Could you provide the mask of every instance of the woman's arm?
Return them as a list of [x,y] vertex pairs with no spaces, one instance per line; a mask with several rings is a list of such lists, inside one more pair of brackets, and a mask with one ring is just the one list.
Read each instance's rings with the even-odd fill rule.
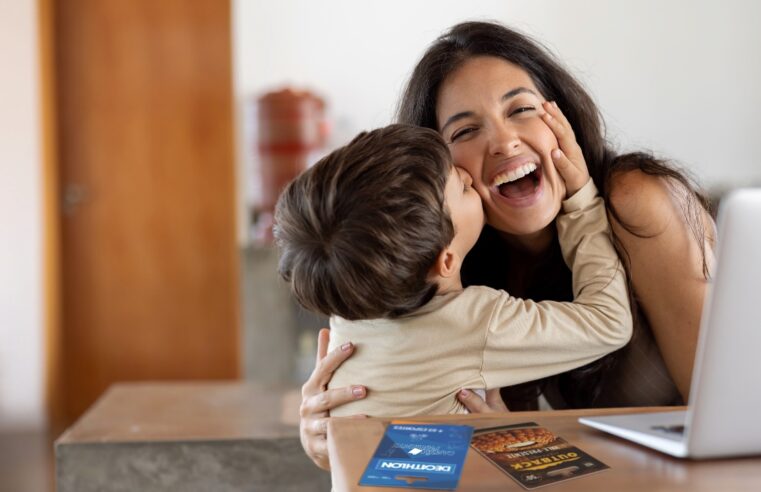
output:
[[[619,172],[611,178],[610,201],[618,216],[628,229],[613,217],[609,216],[611,226],[628,256],[631,281],[635,297],[645,314],[670,374],[684,399],[688,399],[694,359],[706,285],[701,244],[696,240],[684,211],[692,197],[684,186],[666,178],[649,175],[639,170]],[[712,247],[715,232],[712,219],[701,207],[698,216],[705,233],[705,261],[709,266],[713,261]],[[694,207],[701,206],[695,201]]]
[[334,371],[354,352],[354,344],[348,343],[335,349],[331,353],[327,353],[327,348],[329,344],[329,329],[322,328],[318,336],[318,350],[315,368],[307,381],[302,387],[302,402],[300,408],[300,437],[302,446],[307,454],[318,467],[330,471],[329,457],[327,450],[327,424],[329,413],[331,409],[354,400],[366,397],[366,388],[362,386],[353,386],[328,390],[326,389]]

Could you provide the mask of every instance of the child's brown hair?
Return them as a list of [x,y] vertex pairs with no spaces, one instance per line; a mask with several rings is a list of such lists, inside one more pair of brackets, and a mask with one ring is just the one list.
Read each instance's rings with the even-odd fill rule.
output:
[[336,315],[349,320],[402,316],[424,305],[436,294],[437,286],[430,278],[430,271],[441,251],[449,245],[454,235],[454,227],[445,204],[445,187],[453,166],[448,148],[438,133],[432,130],[413,126],[396,124],[360,134],[347,145],[332,152],[289,184],[279,198],[275,214],[275,238],[280,250],[279,273],[290,284],[297,300],[307,309],[328,316]]

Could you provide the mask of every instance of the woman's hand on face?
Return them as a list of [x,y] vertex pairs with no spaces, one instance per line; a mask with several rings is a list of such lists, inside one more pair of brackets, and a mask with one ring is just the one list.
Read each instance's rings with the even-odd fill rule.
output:
[[309,378],[302,387],[302,400],[300,408],[300,437],[302,446],[307,454],[318,467],[329,471],[330,466],[327,448],[327,426],[329,411],[334,408],[354,400],[361,399],[366,396],[366,388],[362,386],[353,386],[328,390],[327,386],[335,370],[353,353],[354,347],[352,343],[347,343],[327,354],[329,342],[330,331],[324,328],[319,331],[317,356],[315,368]]
[[581,149],[576,140],[572,127],[555,102],[546,101],[542,104],[545,111],[541,116],[557,138],[560,148],[552,151],[551,155],[556,168],[566,184],[566,197],[570,197],[585,185],[590,178],[587,166]]
[[486,392],[486,400],[482,399],[479,395],[468,389],[463,389],[458,392],[457,397],[460,402],[472,413],[486,413],[507,412],[509,411],[501,397],[499,389],[495,388]]

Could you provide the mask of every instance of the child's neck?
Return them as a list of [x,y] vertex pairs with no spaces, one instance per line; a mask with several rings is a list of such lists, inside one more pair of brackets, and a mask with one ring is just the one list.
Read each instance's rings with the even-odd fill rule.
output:
[[440,277],[438,283],[438,289],[436,295],[443,295],[455,292],[459,292],[463,290],[463,287],[460,274],[458,273],[449,277],[445,278]]

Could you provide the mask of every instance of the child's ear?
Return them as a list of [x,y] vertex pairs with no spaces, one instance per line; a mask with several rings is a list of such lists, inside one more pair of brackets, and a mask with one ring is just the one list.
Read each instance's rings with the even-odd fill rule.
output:
[[431,273],[442,278],[447,278],[458,273],[459,269],[460,257],[452,248],[446,247],[438,256]]

